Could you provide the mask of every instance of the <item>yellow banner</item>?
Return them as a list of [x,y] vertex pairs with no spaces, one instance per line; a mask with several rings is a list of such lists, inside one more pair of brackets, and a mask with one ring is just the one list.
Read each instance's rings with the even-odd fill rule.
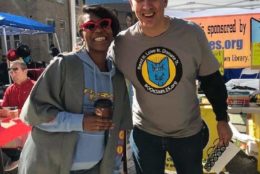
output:
[[252,67],[254,67],[259,68],[260,66],[260,42],[258,43],[253,43],[252,50],[252,58],[253,56],[252,63]]
[[236,68],[251,67],[251,51],[250,44],[251,46],[250,33],[251,33],[250,26],[250,18],[252,17],[260,21],[260,13],[257,14],[251,14],[231,15],[223,16],[207,17],[187,18],[201,26],[205,33],[209,41],[209,45],[212,50],[224,50],[224,68]]
[[213,53],[218,61],[220,65],[220,66],[219,70],[222,75],[224,75],[224,50],[212,50]]

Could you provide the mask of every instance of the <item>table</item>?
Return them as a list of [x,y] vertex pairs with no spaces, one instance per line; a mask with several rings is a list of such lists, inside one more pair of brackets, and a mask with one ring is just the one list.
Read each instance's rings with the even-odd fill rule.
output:
[[25,124],[18,118],[13,119],[11,118],[4,118],[6,119],[1,118],[0,125],[0,147],[6,147],[7,144],[12,142],[18,138],[26,135],[31,131],[31,127]]
[[[236,86],[245,86],[249,87],[254,88],[257,90],[260,90],[259,88],[260,86],[260,79],[233,79],[229,80],[226,84],[226,85],[228,92],[230,89],[231,91],[233,87]],[[247,90],[251,93],[255,91],[253,90]]]

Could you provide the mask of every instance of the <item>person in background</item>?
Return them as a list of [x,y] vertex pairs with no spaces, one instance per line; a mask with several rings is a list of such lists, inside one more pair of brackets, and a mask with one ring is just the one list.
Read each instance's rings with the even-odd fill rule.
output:
[[53,57],[57,56],[60,52],[58,49],[58,48],[55,47],[54,44],[51,44],[50,46],[51,56]]
[[[84,44],[80,50],[73,52],[57,56],[46,69],[43,74],[38,80],[23,108],[21,114],[22,119],[33,127],[32,131],[27,140],[21,154],[19,166],[19,174],[115,174],[117,151],[119,132],[122,129],[128,129],[132,128],[132,121],[128,95],[123,75],[114,67],[111,59],[106,58],[108,48],[113,39],[119,32],[119,23],[117,19],[110,11],[103,7],[99,6],[84,6],[78,21],[78,27],[80,35],[84,39]],[[101,99],[111,100],[113,104],[113,110],[112,119],[101,118],[95,115],[95,103]]]
[[[44,61],[34,61],[31,55],[31,50],[29,46],[25,44],[21,43],[20,44],[15,50],[17,58],[18,59],[22,59],[26,64],[29,70],[30,69],[45,68],[46,65]],[[29,73],[29,77],[34,78],[32,74]]]
[[23,44],[21,43],[18,47],[17,49],[16,47],[16,53],[18,57],[18,58],[22,58],[23,60],[26,64],[28,68],[36,68],[36,66],[35,66],[31,56],[31,50],[28,45]]
[[200,114],[200,108],[196,93],[196,80],[198,77],[201,82],[201,87],[211,103],[216,116],[217,124],[217,130],[219,138],[219,146],[227,146],[232,136],[232,133],[228,123],[227,105],[226,101],[227,97],[227,93],[226,88],[219,70],[219,65],[208,45],[208,41],[202,29],[194,23],[176,18],[172,18],[164,15],[164,11],[167,6],[168,0],[130,0],[131,8],[135,13],[139,21],[134,25],[119,34],[111,46],[110,55],[114,57],[115,63],[118,68],[133,85],[134,90],[133,105],[133,115],[134,127],[130,137],[130,143],[132,147],[137,173],[138,174],[164,174],[166,152],[167,150],[172,158],[178,174],[202,174],[203,128],[202,130],[203,123]]
[[134,24],[134,20],[133,16],[131,12],[127,12],[129,13],[126,13],[125,22],[126,22],[126,26],[127,28],[132,26]]
[[3,56],[0,61],[0,87],[5,85],[9,83],[8,70],[6,56],[3,55]]
[[8,85],[10,83],[9,80],[8,69],[7,60],[12,61],[17,60],[17,56],[16,51],[15,49],[9,49],[7,53],[7,55],[3,55],[0,65],[0,86],[3,85]]
[[10,63],[10,68],[8,68],[11,78],[13,82],[6,90],[4,94],[3,101],[1,106],[4,107],[17,107],[18,110],[22,109],[23,105],[29,94],[31,90],[34,85],[35,81],[32,80],[28,78],[27,73],[27,67],[24,61],[20,60],[16,60]]
[[116,9],[112,9],[112,13],[117,17],[118,17],[118,11]]
[[[6,90],[4,94],[3,101],[1,105],[1,107],[6,107],[16,109],[18,109],[16,113],[16,111],[9,111],[5,109],[1,110],[2,114],[1,115],[5,117],[7,116],[10,117],[18,117],[19,113],[23,106],[25,101],[27,98],[35,82],[34,81],[29,79],[27,75],[27,67],[24,61],[22,60],[16,60],[12,62],[11,61],[9,71],[11,78],[13,82]],[[3,161],[5,161],[4,170],[7,171],[12,171],[16,169],[18,165],[17,166],[20,155],[21,151],[22,150],[13,148],[13,149],[4,148],[2,149],[3,157]],[[15,143],[18,143],[22,147],[27,136],[23,136],[25,137],[21,137],[21,141]],[[2,111],[6,110],[6,112]]]

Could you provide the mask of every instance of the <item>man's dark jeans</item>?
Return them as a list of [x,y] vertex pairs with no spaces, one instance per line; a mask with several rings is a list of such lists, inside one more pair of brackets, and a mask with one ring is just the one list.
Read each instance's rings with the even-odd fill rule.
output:
[[167,150],[173,159],[174,165],[176,169],[178,174],[203,174],[202,165],[202,154],[203,150],[202,143],[203,140],[201,131],[195,135],[189,137],[181,138],[173,138],[156,136],[148,133],[136,127],[135,126],[131,133],[130,138],[130,143],[132,148],[137,174],[164,174],[166,152]]
[[93,174],[100,173],[99,170],[99,164],[95,165],[93,168],[86,170],[80,170],[74,171],[70,171],[70,174]]

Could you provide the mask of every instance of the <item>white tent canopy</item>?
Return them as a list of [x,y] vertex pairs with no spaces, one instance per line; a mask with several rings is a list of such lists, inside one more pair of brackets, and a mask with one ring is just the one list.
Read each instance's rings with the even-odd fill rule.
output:
[[[166,9],[166,14],[170,16],[181,17],[190,17],[219,15],[236,14],[255,13],[259,13],[260,11],[260,0],[168,0],[168,5]],[[129,0],[86,0],[86,4],[91,5],[98,4],[115,5],[115,4],[119,7],[125,6],[129,7]]]
[[210,16],[215,16],[224,15],[235,14],[256,13],[260,13],[260,0],[216,0],[212,1],[206,0],[168,0],[168,5],[166,9],[166,14],[170,16],[173,16],[183,18],[193,17]]
[[224,8],[232,8],[251,9],[255,9],[260,8],[260,0],[213,0],[215,1],[205,0],[168,0],[168,9],[181,11],[194,12],[211,9]]

